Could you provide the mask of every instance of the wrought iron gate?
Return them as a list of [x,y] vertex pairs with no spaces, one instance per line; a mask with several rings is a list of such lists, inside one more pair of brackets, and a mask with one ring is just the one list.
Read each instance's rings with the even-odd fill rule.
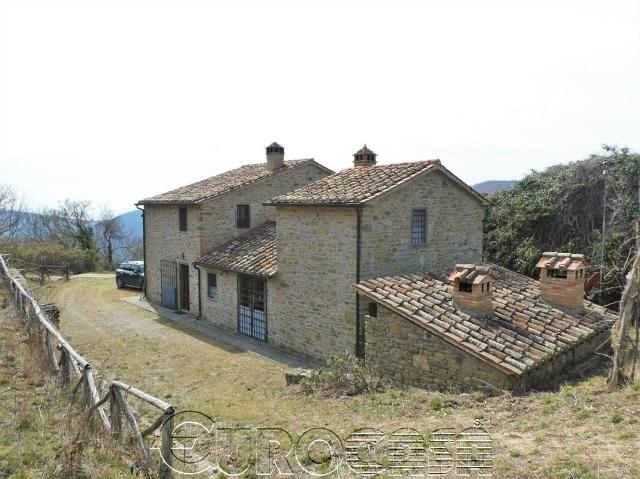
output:
[[170,260],[161,260],[160,263],[161,273],[160,277],[161,281],[161,304],[168,308],[177,309],[177,262]]
[[263,341],[267,341],[267,313],[266,306],[267,294],[266,281],[262,279],[246,276],[238,275],[238,332],[255,338]]

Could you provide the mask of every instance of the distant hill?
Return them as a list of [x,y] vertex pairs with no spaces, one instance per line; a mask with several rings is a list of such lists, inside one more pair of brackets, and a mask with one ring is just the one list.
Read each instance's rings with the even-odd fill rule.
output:
[[481,193],[489,193],[511,189],[517,182],[516,180],[490,180],[473,185],[473,188],[477,191]]
[[125,231],[129,233],[134,237],[138,238],[142,238],[143,234],[143,226],[141,212],[137,209],[126,213],[124,213],[118,216],[122,223]]

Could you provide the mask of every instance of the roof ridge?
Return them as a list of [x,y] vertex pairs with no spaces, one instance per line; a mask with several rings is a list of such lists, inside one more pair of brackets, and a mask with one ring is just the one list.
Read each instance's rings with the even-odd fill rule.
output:
[[[196,204],[237,189],[251,185],[269,178],[273,175],[283,173],[305,165],[313,165],[333,175],[333,171],[317,162],[314,158],[285,160],[284,167],[269,171],[265,162],[244,164],[197,181],[177,187],[165,192],[145,198],[137,202],[136,205],[153,204]],[[243,179],[243,173],[251,177]],[[178,198],[182,194],[188,198]],[[256,171],[260,168],[265,171]],[[232,184],[226,187],[225,184]],[[204,190],[202,193],[197,190]]]
[[278,195],[263,203],[267,205],[296,206],[358,206],[380,197],[394,190],[431,171],[438,171],[458,187],[472,195],[479,202],[484,205],[489,204],[487,200],[471,187],[450,172],[438,159],[367,166],[356,166],[344,169],[334,174],[301,186],[290,192]]

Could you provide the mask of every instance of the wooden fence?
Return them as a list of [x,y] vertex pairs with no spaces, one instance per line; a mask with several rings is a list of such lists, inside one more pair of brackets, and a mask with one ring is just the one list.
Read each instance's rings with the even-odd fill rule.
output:
[[[16,307],[23,317],[31,338],[34,334],[38,338],[37,352],[48,369],[59,378],[60,387],[70,390],[70,401],[74,401],[79,392],[83,409],[87,412],[86,419],[89,426],[94,428],[94,414],[97,413],[100,428],[116,440],[122,440],[122,422],[123,416],[130,427],[144,460],[146,467],[150,469],[158,467],[159,477],[163,479],[172,478],[172,440],[174,406],[122,382],[116,381],[111,382],[105,395],[101,397],[97,387],[90,363],[71,346],[49,320],[38,303],[18,280],[11,276],[5,259],[0,254],[0,280],[4,280],[8,285]],[[121,392],[138,399],[159,409],[162,413],[151,426],[142,431],[131,408]],[[157,467],[150,453],[149,447],[145,439],[161,427],[160,444],[161,461]],[[109,402],[109,415],[105,410],[105,404]]]

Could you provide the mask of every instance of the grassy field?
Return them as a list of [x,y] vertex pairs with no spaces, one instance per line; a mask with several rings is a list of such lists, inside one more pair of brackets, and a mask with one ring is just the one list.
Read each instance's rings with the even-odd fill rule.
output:
[[9,302],[3,284],[0,288],[0,478],[20,479],[25,478],[118,478],[137,477],[135,461],[128,458],[124,451],[104,438],[86,435],[80,427],[81,418],[76,409],[70,406],[67,397],[60,390],[52,379],[39,368],[15,312],[11,306],[3,307]]
[[640,409],[640,383],[619,391],[607,392],[603,373],[567,383],[557,391],[532,393],[525,396],[458,395],[399,388],[380,393],[334,399],[323,399],[305,395],[295,386],[286,387],[284,378],[285,366],[248,351],[238,349],[201,336],[120,300],[124,296],[139,293],[116,290],[113,279],[96,277],[50,283],[37,292],[43,299],[55,301],[62,309],[61,326],[64,335],[91,361],[101,380],[120,379],[175,404],[180,408],[201,411],[220,424],[232,426],[283,427],[295,437],[310,427],[327,427],[343,438],[358,428],[370,427],[389,432],[401,427],[410,427],[427,435],[436,429],[449,428],[459,431],[479,423],[491,434],[495,456],[494,478],[640,478],[640,445],[638,430],[638,413]]

